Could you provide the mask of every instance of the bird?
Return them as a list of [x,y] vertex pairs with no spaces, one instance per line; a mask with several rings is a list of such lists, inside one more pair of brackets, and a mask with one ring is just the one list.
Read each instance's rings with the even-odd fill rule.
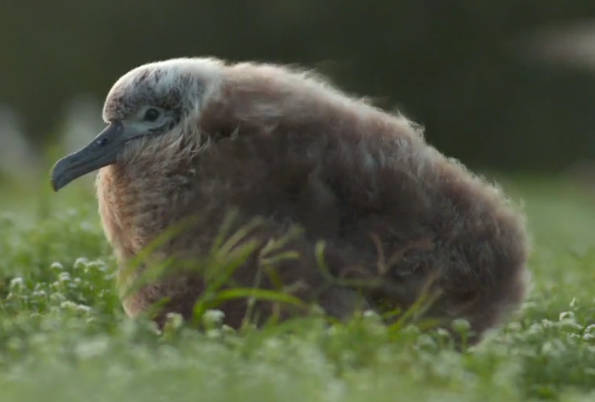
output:
[[[406,312],[424,297],[429,300],[422,315],[446,324],[459,317],[468,321],[476,340],[519,308],[528,287],[527,259],[529,248],[525,217],[498,186],[469,171],[457,160],[445,156],[425,141],[423,128],[399,113],[386,112],[363,98],[347,95],[314,71],[261,62],[230,62],[211,57],[169,59],[137,66],[117,80],[107,95],[102,112],[107,127],[84,148],[57,161],[50,175],[55,192],[83,174],[98,170],[96,182],[99,211],[105,234],[117,257],[120,277],[139,278],[149,265],[170,261],[163,274],[122,295],[124,309],[131,318],[145,313],[162,299],[160,312],[153,317],[161,326],[170,312],[191,320],[197,301],[209,288],[206,271],[174,268],[186,261],[207,261],[225,225],[230,233],[248,227],[227,251],[253,245],[242,265],[229,275],[227,287],[252,287],[280,291],[323,309],[330,316],[345,319],[364,308],[390,316],[390,311]],[[223,301],[218,307],[225,315],[225,323],[235,328],[243,324],[251,302],[246,298]],[[252,306],[263,320],[276,314],[283,319],[299,313],[297,307],[259,300]],[[280,251],[293,253],[294,258],[280,258],[273,271],[264,269],[260,255],[275,240]],[[147,257],[146,249],[176,225],[185,227],[169,237]]]

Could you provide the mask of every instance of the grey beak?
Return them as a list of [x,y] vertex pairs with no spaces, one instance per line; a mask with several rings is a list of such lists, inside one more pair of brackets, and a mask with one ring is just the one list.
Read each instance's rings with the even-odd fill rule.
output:
[[54,191],[57,191],[78,177],[107,165],[115,163],[119,152],[122,148],[122,145],[126,140],[122,134],[123,130],[123,125],[119,122],[112,122],[102,131],[96,136],[92,142],[80,150],[57,161],[52,170],[51,177],[51,183]]

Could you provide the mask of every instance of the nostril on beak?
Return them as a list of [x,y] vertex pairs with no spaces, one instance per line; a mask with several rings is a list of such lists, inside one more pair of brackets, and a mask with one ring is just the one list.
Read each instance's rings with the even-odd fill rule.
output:
[[102,146],[106,145],[109,142],[107,138],[102,138],[96,141],[97,145]]

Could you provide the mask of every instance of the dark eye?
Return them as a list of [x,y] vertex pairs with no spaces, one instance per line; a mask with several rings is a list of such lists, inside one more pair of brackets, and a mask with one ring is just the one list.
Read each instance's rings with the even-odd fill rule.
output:
[[155,121],[159,117],[160,113],[157,109],[153,108],[149,108],[145,113],[144,116],[144,120],[147,121],[151,122]]

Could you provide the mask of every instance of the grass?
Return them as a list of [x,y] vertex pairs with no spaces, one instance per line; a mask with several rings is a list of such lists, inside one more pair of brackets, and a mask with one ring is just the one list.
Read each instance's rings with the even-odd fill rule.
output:
[[35,187],[27,183],[0,183],[0,361],[0,401],[117,401],[395,401],[441,400],[446,401],[519,401],[534,400],[595,401],[595,194],[570,181],[518,178],[507,182],[506,188],[524,202],[533,238],[533,251],[530,264],[533,277],[531,294],[519,314],[477,346],[458,352],[446,330],[422,331],[411,322],[396,330],[386,327],[374,313],[357,314],[350,322],[329,324],[323,317],[315,315],[257,329],[249,327],[237,333],[221,325],[218,313],[210,310],[203,317],[204,331],[196,331],[174,317],[160,335],[150,321],[128,319],[122,311],[114,284],[115,263],[100,227],[90,184],[77,183],[60,194],[49,194],[48,186]]

